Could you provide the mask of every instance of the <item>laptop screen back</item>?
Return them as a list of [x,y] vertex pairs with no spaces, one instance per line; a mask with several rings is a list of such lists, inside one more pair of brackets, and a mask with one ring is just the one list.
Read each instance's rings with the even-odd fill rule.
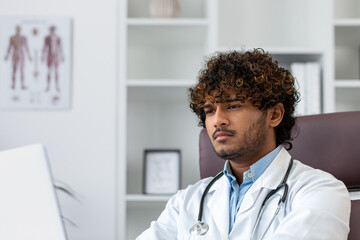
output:
[[66,240],[66,235],[61,217],[57,199],[53,184],[51,173],[46,155],[45,148],[40,144],[0,152],[0,239],[29,240]]

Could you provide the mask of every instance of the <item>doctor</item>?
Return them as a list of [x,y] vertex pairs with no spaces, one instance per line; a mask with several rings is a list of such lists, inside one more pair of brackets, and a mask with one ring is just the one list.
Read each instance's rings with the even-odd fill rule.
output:
[[[190,89],[190,108],[199,116],[200,124],[206,129],[216,153],[222,158],[227,159],[222,175],[215,181],[211,178],[206,178],[180,191],[171,198],[157,221],[152,222],[150,227],[137,238],[139,240],[206,239],[217,240],[234,239],[244,240],[255,239],[288,240],[346,240],[349,230],[350,202],[348,193],[344,184],[325,172],[311,168],[292,158],[282,144],[287,143],[290,149],[291,132],[295,124],[294,108],[298,100],[298,94],[294,87],[294,79],[290,73],[273,61],[270,55],[262,50],[255,50],[246,52],[219,53],[210,58],[200,73],[197,85]],[[199,206],[207,185],[209,189],[205,195],[202,207]],[[200,208],[202,213],[198,220]]]

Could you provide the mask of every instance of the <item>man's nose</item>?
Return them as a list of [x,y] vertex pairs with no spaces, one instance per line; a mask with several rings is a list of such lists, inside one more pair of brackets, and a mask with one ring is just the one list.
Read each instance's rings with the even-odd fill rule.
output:
[[216,128],[227,126],[229,125],[229,121],[228,117],[226,113],[222,108],[218,108],[215,113],[214,126]]

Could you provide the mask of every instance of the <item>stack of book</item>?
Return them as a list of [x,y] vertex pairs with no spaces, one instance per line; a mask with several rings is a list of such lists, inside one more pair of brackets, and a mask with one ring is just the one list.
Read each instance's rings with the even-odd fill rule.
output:
[[292,74],[296,81],[296,88],[300,95],[300,101],[296,107],[295,111],[296,115],[304,115],[321,114],[321,78],[320,63],[316,62],[307,62],[305,63],[295,62],[290,65],[290,70]]

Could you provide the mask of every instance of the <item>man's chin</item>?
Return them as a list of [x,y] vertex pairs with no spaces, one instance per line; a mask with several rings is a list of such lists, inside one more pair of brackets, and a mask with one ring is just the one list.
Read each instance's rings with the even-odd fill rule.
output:
[[230,160],[236,158],[238,154],[236,153],[238,152],[231,150],[221,149],[219,150],[215,150],[216,154],[221,158],[226,160]]

